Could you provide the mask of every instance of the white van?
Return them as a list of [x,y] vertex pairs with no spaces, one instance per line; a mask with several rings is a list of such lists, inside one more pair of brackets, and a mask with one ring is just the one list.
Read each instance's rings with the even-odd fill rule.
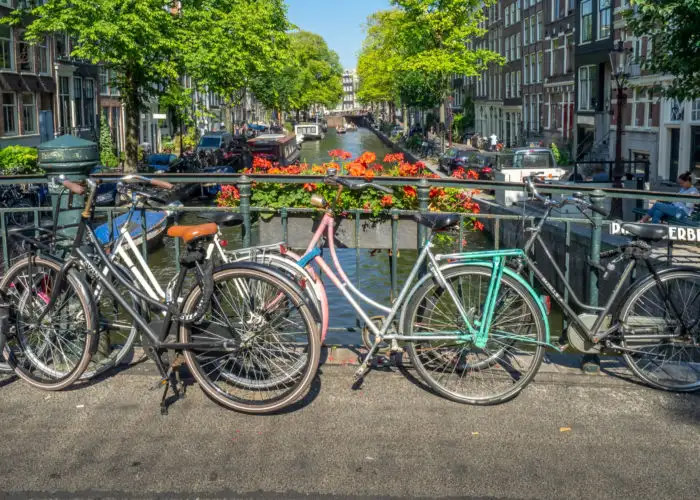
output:
[[[536,173],[541,173],[544,180],[560,180],[570,175],[570,169],[557,166],[552,150],[545,148],[518,148],[511,151],[497,154],[496,170],[494,174],[494,180],[522,184],[524,178]],[[526,199],[527,196],[523,189],[516,191],[506,191],[500,190],[496,191],[496,200],[503,205],[510,205]]]

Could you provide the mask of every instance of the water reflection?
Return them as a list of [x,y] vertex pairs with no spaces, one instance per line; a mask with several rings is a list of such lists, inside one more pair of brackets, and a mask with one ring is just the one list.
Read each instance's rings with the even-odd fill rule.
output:
[[319,141],[307,141],[302,144],[301,153],[301,161],[311,164],[319,164],[329,161],[328,152],[335,149],[341,149],[352,153],[355,158],[366,151],[374,152],[380,160],[387,154],[392,152],[373,132],[365,128],[360,128],[356,131],[340,135],[336,133],[335,129],[329,128],[325,138]]

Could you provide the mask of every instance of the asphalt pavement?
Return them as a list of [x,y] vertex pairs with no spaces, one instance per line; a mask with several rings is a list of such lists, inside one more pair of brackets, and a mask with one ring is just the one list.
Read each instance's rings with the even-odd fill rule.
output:
[[352,366],[325,366],[306,399],[286,413],[272,416],[247,416],[222,409],[205,397],[197,386],[189,386],[186,399],[173,403],[167,416],[159,415],[159,391],[148,391],[157,381],[147,363],[89,385],[60,393],[39,392],[12,378],[0,379],[0,443],[0,487],[5,497],[64,498],[333,498],[609,498],[622,499],[697,498],[700,491],[700,396],[662,393],[619,377],[574,375],[540,378],[511,403],[492,407],[459,406],[432,394],[409,376],[396,372],[371,372],[361,390],[351,390]]

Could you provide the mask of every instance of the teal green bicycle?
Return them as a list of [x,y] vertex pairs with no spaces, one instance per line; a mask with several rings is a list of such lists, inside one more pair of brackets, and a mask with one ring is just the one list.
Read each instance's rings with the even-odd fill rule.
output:
[[[439,255],[433,253],[432,236],[421,252],[401,291],[391,307],[377,303],[358,290],[342,270],[334,245],[335,206],[342,190],[387,189],[375,184],[340,177],[330,168],[325,182],[339,186],[336,202],[330,203],[318,195],[312,198],[312,205],[325,210],[325,214],[299,264],[303,267],[314,262],[340,291],[366,325],[369,350],[355,374],[355,386],[360,385],[380,350],[401,353],[405,350],[420,377],[437,393],[456,402],[483,405],[501,403],[513,398],[532,381],[542,363],[546,349],[562,350],[551,342],[546,308],[540,296],[521,274],[529,268],[547,294],[554,298],[570,321],[568,346],[587,353],[611,352],[623,355],[634,372],[650,385],[662,389],[692,392],[700,387],[700,272],[693,268],[669,267],[657,269],[650,259],[650,242],[662,240],[668,229],[650,225],[626,224],[622,227],[636,238],[620,248],[601,254],[601,259],[611,259],[606,267],[591,263],[607,275],[622,261],[627,262],[607,303],[602,307],[584,304],[578,298],[539,235],[554,209],[573,204],[583,213],[588,210],[604,212],[578,196],[554,201],[539,195],[531,179],[526,180],[527,191],[545,205],[546,211],[532,232],[524,248]],[[549,261],[567,288],[572,301],[584,314],[578,314],[546,278],[529,255],[536,242],[541,244]],[[441,214],[424,214],[417,217],[417,222],[436,232],[451,228],[460,222],[457,216]],[[646,265],[649,275],[630,286],[625,285],[639,262]],[[321,257],[318,245],[324,236],[330,251],[333,268]],[[360,302],[387,315],[382,317],[370,317]],[[321,319],[327,323],[328,304],[322,301]]]

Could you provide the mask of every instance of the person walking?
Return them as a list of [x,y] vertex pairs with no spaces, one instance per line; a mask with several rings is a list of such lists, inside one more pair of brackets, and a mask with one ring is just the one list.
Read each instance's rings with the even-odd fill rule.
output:
[[496,134],[494,133],[492,133],[490,137],[490,144],[491,148],[490,148],[492,152],[495,152],[497,148],[498,142],[498,138]]
[[[649,210],[645,216],[641,220],[641,222],[661,223],[662,217],[673,221],[681,221],[687,219],[693,211],[694,203],[678,202],[671,203],[665,202],[656,202]],[[680,175],[677,180],[678,183],[681,187],[679,194],[686,195],[700,195],[700,193],[696,187],[692,186],[692,176],[689,171]]]

